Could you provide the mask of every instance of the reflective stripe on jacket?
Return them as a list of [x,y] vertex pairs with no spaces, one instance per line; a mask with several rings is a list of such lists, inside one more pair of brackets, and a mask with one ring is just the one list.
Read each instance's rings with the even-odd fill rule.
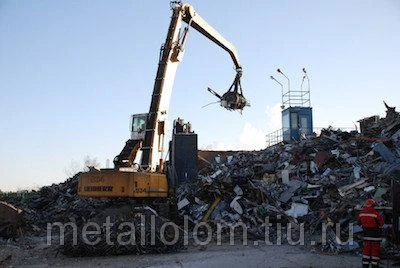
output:
[[380,241],[382,236],[382,232],[381,228],[384,224],[384,220],[382,216],[375,208],[371,207],[367,207],[363,209],[362,209],[358,216],[358,220],[363,228],[364,232],[364,240],[376,241]]

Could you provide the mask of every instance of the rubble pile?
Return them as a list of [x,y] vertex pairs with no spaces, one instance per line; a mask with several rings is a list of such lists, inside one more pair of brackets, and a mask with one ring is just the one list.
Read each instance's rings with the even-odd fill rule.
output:
[[372,116],[359,120],[361,133],[367,136],[374,137],[382,136],[383,137],[389,137],[395,133],[399,128],[399,113],[395,111],[395,107],[390,107],[384,102],[386,109],[386,114],[385,118],[381,118],[377,115]]
[[[25,226],[24,231],[41,236],[47,234],[49,224],[67,224],[71,223],[77,226],[76,231],[69,227],[65,229],[64,244],[59,248],[63,254],[71,256],[91,256],[98,255],[100,251],[102,255],[111,255],[176,252],[182,247],[182,229],[179,229],[179,240],[175,245],[165,245],[163,238],[170,242],[175,235],[172,230],[165,228],[162,239],[160,233],[152,232],[150,224],[144,226],[142,222],[153,223],[158,231],[167,219],[160,217],[151,208],[143,207],[140,211],[131,209],[138,206],[134,200],[128,199],[94,198],[80,198],[77,193],[78,180],[81,172],[62,183],[43,187],[39,191],[24,192],[20,194],[7,196],[2,198],[20,208],[18,212],[24,211]],[[95,241],[99,239],[96,244],[87,243],[81,239],[83,227],[89,222],[95,223],[100,227],[99,233],[94,236],[88,236],[88,241]],[[120,233],[129,231],[131,229],[135,230],[134,243],[125,237],[121,241],[124,245],[115,246]],[[59,245],[58,228],[51,228],[54,245]],[[146,236],[148,242],[147,235],[152,235],[154,243],[142,243],[142,231]],[[2,211],[0,205],[0,237],[6,237],[1,235],[2,227]],[[105,225],[108,217],[112,224],[108,231]],[[133,224],[128,226],[122,225],[127,222]],[[11,224],[13,231],[17,225]],[[14,237],[21,234],[13,233]],[[112,243],[106,243],[108,238]],[[108,232],[110,237],[105,237]],[[143,220],[140,215],[145,216]],[[88,230],[98,232],[89,228]],[[119,229],[120,225],[124,228]]]
[[24,215],[28,226],[34,230],[39,232],[45,230],[48,222],[64,222],[68,221],[72,218],[78,218],[83,215],[92,216],[96,214],[96,209],[104,206],[107,202],[107,200],[92,199],[81,199],[77,194],[78,176],[79,178],[80,172],[73,177],[62,183],[49,186],[45,186],[36,191],[25,192],[18,195],[14,195],[3,197],[6,201],[24,210],[25,211]]
[[[62,253],[69,256],[89,256],[108,255],[142,254],[151,253],[169,253],[176,252],[183,247],[183,230],[176,225],[179,236],[175,243],[171,244],[165,243],[165,241],[173,241],[175,238],[175,229],[169,224],[169,220],[158,216],[151,208],[145,209],[132,209],[133,205],[125,205],[123,206],[115,206],[97,212],[100,213],[95,217],[90,219],[91,225],[94,223],[101,227],[97,230],[88,228],[89,231],[95,231],[95,234],[87,236],[87,241],[74,238],[74,234],[72,229],[68,229],[65,236],[65,243],[61,248]],[[82,237],[82,228],[77,228],[78,232],[76,237]],[[89,241],[96,241],[96,243],[86,243]],[[112,223],[107,227],[106,222]],[[164,230],[162,234],[158,230]],[[79,225],[84,227],[84,224]]]
[[[339,224],[342,231],[339,238],[346,240],[350,224],[355,225],[352,229],[357,238],[361,236],[361,230],[356,221],[356,215],[366,199],[371,197],[375,199],[383,214],[390,218],[392,202],[391,190],[392,184],[400,182],[400,115],[388,106],[387,117],[381,119],[374,117],[360,122],[362,132],[347,132],[330,128],[324,129],[320,136],[287,144],[281,143],[261,151],[243,152],[226,152],[206,160],[207,164],[200,169],[198,179],[181,185],[177,188],[178,208],[180,215],[189,217],[192,222],[210,222],[213,226],[220,224],[226,229],[241,223],[247,227],[247,232],[255,239],[265,238],[266,230],[266,218],[272,224],[279,223],[285,228],[285,223],[291,223],[297,231],[303,223],[308,239],[321,234],[324,224],[328,226],[326,235],[328,243],[317,242],[323,250],[337,252],[357,249],[357,244],[340,244],[336,239],[333,224]],[[117,199],[82,198],[77,195],[78,174],[63,183],[44,187],[37,191],[28,192],[22,195],[11,195],[0,197],[4,201],[22,209],[26,224],[29,230],[42,235],[46,232],[47,223],[62,222],[74,222],[81,224],[89,220],[99,218],[108,209],[118,210],[123,207],[135,205],[133,200]],[[164,247],[152,248],[141,247],[133,248],[117,248],[118,252],[101,242],[99,246],[105,254],[112,254],[138,252],[162,252],[169,249]],[[74,255],[92,255],[93,248],[82,245],[82,247],[66,248],[66,251]],[[385,243],[385,248],[388,254],[395,252],[388,239]],[[273,238],[279,236],[273,226],[269,231],[268,235]]]
[[[282,224],[289,222],[297,224],[303,223],[308,234],[314,235],[322,233],[322,224],[339,224],[343,231],[340,235],[342,240],[346,241],[349,224],[353,224],[355,237],[361,237],[361,228],[357,225],[356,216],[367,198],[374,198],[384,214],[391,212],[391,183],[400,181],[400,117],[391,113],[388,117],[375,122],[372,126],[374,133],[380,133],[372,137],[355,132],[346,132],[329,128],[322,131],[321,135],[315,138],[288,144],[279,144],[261,151],[247,152],[233,152],[227,155],[217,155],[206,168],[201,171],[197,181],[181,186],[178,190],[179,200],[178,207],[182,215],[188,215],[193,222],[206,221],[232,226],[238,223],[245,223],[249,233],[259,238],[264,238],[265,232],[266,216],[271,224],[278,221]],[[335,239],[334,227],[328,227],[327,232],[328,243],[324,245],[324,250],[337,252],[357,249],[357,243],[344,245],[338,243]]]

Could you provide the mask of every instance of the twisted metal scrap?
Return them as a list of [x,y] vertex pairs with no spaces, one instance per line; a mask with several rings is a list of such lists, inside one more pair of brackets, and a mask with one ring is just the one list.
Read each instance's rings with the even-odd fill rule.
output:
[[[183,233],[182,229],[172,227],[173,223],[164,218],[146,210],[139,213],[134,211],[124,215],[114,215],[112,216],[106,215],[90,220],[101,227],[99,235],[87,235],[87,240],[92,242],[101,239],[94,245],[90,245],[83,240],[82,235],[83,226],[90,221],[82,222],[78,227],[78,239],[75,245],[73,240],[74,236],[72,227],[65,234],[65,243],[61,247],[61,251],[64,255],[71,256],[95,256],[136,254],[159,253],[167,253],[179,251],[183,245]],[[107,232],[105,227],[106,217],[110,217],[111,226],[109,232],[109,236],[107,240],[106,236]],[[178,241],[172,245],[168,243],[174,240],[176,229],[179,233]],[[162,235],[160,231],[162,226],[168,223]],[[133,231],[134,241],[129,240]],[[155,231],[152,238],[152,227]],[[93,231],[89,227],[88,231]],[[120,236],[119,243],[118,242],[118,236]]]

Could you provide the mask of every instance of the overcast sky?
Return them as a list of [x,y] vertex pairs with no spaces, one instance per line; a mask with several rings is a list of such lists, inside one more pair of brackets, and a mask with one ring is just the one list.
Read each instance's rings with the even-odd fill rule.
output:
[[[67,178],[66,171],[75,163],[80,165],[85,155],[97,158],[102,165],[119,153],[129,135],[129,114],[148,112],[157,65],[160,46],[164,42],[171,14],[168,0],[140,1],[97,1],[74,0],[62,1],[44,0],[28,1],[0,0],[0,190],[25,189],[63,181]],[[363,0],[353,1],[268,1],[198,0],[191,2],[199,14],[236,46],[243,66],[243,90],[252,105],[241,114],[227,111],[216,105],[201,108],[216,99],[205,90],[209,86],[221,93],[227,90],[234,77],[233,64],[228,54],[192,29],[187,40],[185,57],[178,69],[171,103],[170,120],[180,116],[192,122],[194,129],[199,135],[199,146],[203,148],[226,149],[259,149],[265,147],[265,134],[280,127],[280,89],[268,77],[280,66],[291,79],[293,88],[300,87],[302,67],[307,67],[311,81],[311,99],[316,127],[336,126],[349,128],[360,118],[376,114],[384,115],[383,99],[393,106],[400,106],[400,0],[370,1]]]

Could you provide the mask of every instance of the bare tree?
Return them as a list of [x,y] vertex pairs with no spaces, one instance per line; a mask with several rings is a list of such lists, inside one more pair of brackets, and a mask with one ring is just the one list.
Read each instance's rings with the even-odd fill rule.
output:
[[90,168],[94,168],[98,169],[100,167],[100,163],[98,161],[96,157],[91,157],[88,155],[87,154],[84,158],[84,166],[83,171],[89,171]]
[[83,163],[81,164],[74,160],[71,160],[71,163],[66,167],[64,171],[67,176],[71,177],[78,173],[79,172],[86,172],[90,170],[90,168],[100,168],[100,164],[96,157],[92,157],[88,155],[86,155],[83,159]]

